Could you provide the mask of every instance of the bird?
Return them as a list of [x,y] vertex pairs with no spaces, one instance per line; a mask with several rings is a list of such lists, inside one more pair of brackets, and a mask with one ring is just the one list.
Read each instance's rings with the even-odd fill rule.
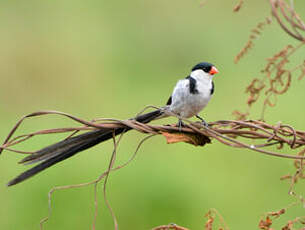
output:
[[[218,73],[217,69],[213,64],[206,62],[201,62],[192,68],[191,74],[184,79],[178,81],[174,89],[172,94],[167,103],[170,111],[182,118],[189,118],[195,116],[201,120],[206,127],[207,125],[204,119],[197,114],[207,105],[211,98],[214,92],[213,76]],[[181,119],[178,120],[179,127],[181,127],[182,123]]]
[[[174,89],[165,106],[148,113],[142,114],[130,119],[143,123],[148,123],[154,120],[163,118],[167,116],[166,110],[172,113],[174,113],[178,118],[178,125],[180,129],[183,125],[182,119],[190,118],[194,116],[201,120],[204,126],[208,125],[206,121],[198,115],[205,108],[212,97],[215,89],[213,81],[214,75],[218,73],[218,69],[213,64],[206,62],[200,62],[193,67],[190,74],[185,78],[178,81]],[[132,129],[128,127],[122,128],[103,128],[96,130],[86,132],[55,143],[43,148],[24,158],[19,162],[25,164],[31,164],[38,163],[38,164],[22,173],[10,181],[7,186],[15,185],[29,178],[30,178],[53,165],[69,158],[80,152],[90,148],[98,144],[113,138],[113,135],[118,135],[124,132],[125,133]],[[0,154],[3,149],[0,148]]]

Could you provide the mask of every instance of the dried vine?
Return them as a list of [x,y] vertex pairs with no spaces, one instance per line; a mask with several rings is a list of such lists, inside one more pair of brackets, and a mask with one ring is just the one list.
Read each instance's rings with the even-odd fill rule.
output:
[[[113,217],[115,229],[119,228],[113,211],[107,200],[106,193],[106,189],[107,179],[111,171],[117,170],[129,164],[134,158],[143,142],[152,136],[161,135],[165,137],[168,143],[185,142],[197,146],[203,146],[210,143],[214,140],[222,144],[235,148],[245,148],[257,152],[275,157],[294,159],[297,172],[294,176],[286,175],[284,179],[292,179],[291,192],[295,183],[300,179],[305,179],[304,165],[305,141],[305,131],[297,130],[288,125],[279,123],[274,125],[260,121],[250,120],[222,120],[209,123],[209,127],[205,127],[199,122],[192,122],[188,120],[184,120],[186,126],[180,129],[174,125],[155,125],[145,124],[138,122],[133,119],[125,120],[121,120],[105,118],[88,121],[66,113],[54,111],[39,111],[23,117],[13,128],[6,139],[4,143],[0,148],[0,152],[6,150],[25,155],[35,154],[35,151],[23,151],[11,148],[36,136],[60,133],[70,133],[67,138],[70,138],[78,132],[86,130],[101,129],[105,129],[114,130],[118,128],[132,129],[141,133],[148,135],[140,143],[134,155],[125,163],[119,166],[115,166],[116,152],[117,147],[122,137],[122,134],[117,141],[114,135],[113,138],[114,149],[108,168],[100,177],[93,181],[81,184],[57,187],[52,189],[49,194],[49,215],[41,221],[41,228],[48,219],[51,213],[51,199],[53,191],[80,187],[94,185],[95,197],[95,212],[93,224],[93,229],[95,229],[95,224],[97,212],[97,184],[104,178],[104,198],[109,209]],[[13,138],[15,132],[26,118],[41,116],[50,114],[54,114],[67,117],[83,125],[81,126],[41,130],[30,133],[17,136]],[[296,154],[286,154],[279,152],[284,146],[288,147],[292,150],[298,150]],[[277,151],[270,151],[265,148],[272,147]],[[176,226],[170,226],[174,229],[180,229]],[[254,146],[253,139],[257,142]],[[175,115],[170,113],[169,115]]]
[[[286,93],[290,87],[293,73],[299,72],[297,80],[301,80],[305,75],[305,58],[301,62],[301,63],[293,67],[289,66],[289,62],[290,58],[295,52],[304,47],[305,41],[305,37],[301,34],[305,32],[305,24],[295,10],[293,5],[293,1],[290,1],[290,6],[285,0],[268,0],[271,8],[271,13],[283,30],[293,38],[300,42],[297,46],[288,45],[268,59],[264,69],[260,72],[263,74],[263,78],[254,78],[246,88],[246,92],[249,96],[247,102],[248,108],[246,112],[234,111],[233,113],[237,119],[246,119],[249,115],[251,106],[258,101],[258,99],[264,95],[262,112],[260,119],[264,120],[264,115],[267,107],[274,107],[276,104],[277,96]],[[239,62],[249,51],[254,46],[254,41],[262,32],[266,25],[270,24],[271,20],[268,16],[265,21],[259,23],[255,28],[251,30],[251,34],[248,41],[242,50],[237,55],[235,58],[235,63]]]
[[[113,130],[119,128],[129,128],[145,134],[162,135],[166,137],[169,143],[181,142],[181,141],[196,145],[202,146],[210,142],[210,137],[227,146],[239,148],[245,148],[265,154],[280,157],[294,159],[305,159],[305,157],[300,155],[303,151],[302,149],[297,155],[288,154],[284,154],[277,152],[263,149],[274,144],[279,150],[285,146],[289,146],[291,150],[298,149],[305,146],[305,131],[296,130],[291,126],[279,123],[275,125],[268,124],[262,121],[252,120],[221,120],[209,123],[209,127],[205,127],[199,122],[194,122],[184,119],[186,126],[180,129],[174,125],[157,125],[145,124],[138,122],[133,119],[125,120],[120,120],[109,118],[105,118],[95,119],[95,122],[85,120],[72,115],[61,112],[53,111],[40,111],[28,115],[23,118],[17,123],[9,134],[4,143],[0,148],[0,152],[4,149],[18,153],[25,154],[33,154],[33,151],[23,151],[12,149],[11,147],[28,140],[34,136],[41,135],[61,133],[76,132],[87,130],[99,129],[100,128]],[[85,126],[41,130],[27,134],[20,135],[16,137],[12,138],[13,135],[25,118],[34,117],[49,114],[55,114],[65,116]],[[254,140],[262,142],[256,145],[247,143],[246,140]],[[240,141],[241,138],[246,141]],[[72,137],[69,134],[68,138]]]
[[[271,22],[272,22],[270,17],[266,17],[264,21],[259,22],[251,31],[249,38],[246,44],[236,56],[234,60],[235,63],[237,63],[252,49],[254,45],[254,41],[260,37],[263,31],[267,25],[271,24]],[[235,9],[234,11],[236,11]]]

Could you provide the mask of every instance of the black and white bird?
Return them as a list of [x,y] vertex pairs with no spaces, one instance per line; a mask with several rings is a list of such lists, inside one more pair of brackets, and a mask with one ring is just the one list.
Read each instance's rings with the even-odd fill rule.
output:
[[[194,66],[190,75],[184,79],[178,81],[176,85],[172,94],[167,103],[169,106],[169,110],[182,118],[189,118],[195,116],[201,120],[207,125],[205,122],[198,114],[209,102],[214,92],[213,75],[219,73],[215,66],[211,64],[206,62],[202,62]],[[179,120],[180,125],[182,120]]]
[[[179,116],[179,126],[183,125],[181,119],[195,116],[201,120],[207,125],[205,121],[197,114],[209,103],[214,91],[213,76],[219,72],[214,65],[206,62],[201,62],[193,67],[189,76],[184,79],[178,81],[165,107],[145,114],[140,115],[132,119],[142,123],[147,123],[153,120],[159,119],[166,116],[166,110]],[[47,168],[55,164],[71,157],[77,153],[87,149],[107,140],[112,138],[113,134],[117,135],[123,132],[127,132],[131,128],[121,128],[111,129],[104,128],[102,129],[96,130],[84,133],[64,140],[46,147],[22,159],[20,163],[29,164],[40,162],[35,166],[24,172],[9,182],[7,186],[11,186],[21,182],[33,176]],[[0,148],[0,154],[4,150]]]

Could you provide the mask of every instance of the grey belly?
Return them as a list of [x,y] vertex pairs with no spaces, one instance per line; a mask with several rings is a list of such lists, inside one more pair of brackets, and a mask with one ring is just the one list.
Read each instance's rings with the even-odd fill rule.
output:
[[194,95],[183,98],[183,100],[178,101],[174,101],[171,106],[171,111],[184,118],[189,118],[196,115],[208,104],[209,100],[209,98],[202,97],[202,95],[198,94],[199,95]]

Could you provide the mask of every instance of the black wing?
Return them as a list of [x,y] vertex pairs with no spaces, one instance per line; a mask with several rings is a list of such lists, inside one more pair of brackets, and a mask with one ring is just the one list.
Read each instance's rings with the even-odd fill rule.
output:
[[189,76],[185,78],[189,80],[189,90],[191,94],[197,94],[199,93],[197,89],[197,83],[196,79],[192,78],[194,77]]
[[172,96],[170,96],[166,104],[167,105],[171,105],[172,101]]
[[214,92],[215,88],[213,81],[212,82],[212,89],[211,87],[210,91],[211,96]]

